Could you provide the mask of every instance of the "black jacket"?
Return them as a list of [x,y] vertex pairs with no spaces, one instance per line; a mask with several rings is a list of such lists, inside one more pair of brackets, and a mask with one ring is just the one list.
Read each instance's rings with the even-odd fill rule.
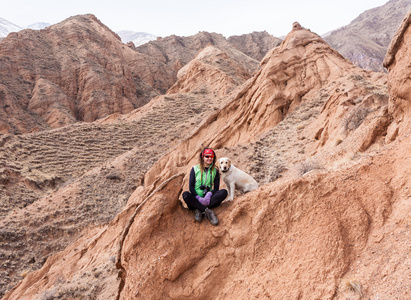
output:
[[[194,167],[191,170],[190,174],[189,183],[189,189],[190,193],[194,196],[196,196],[198,195],[195,190],[195,183],[196,183]],[[211,191],[214,195],[215,192],[219,190],[220,180],[220,175],[218,170],[216,170],[216,174],[213,185],[214,187],[215,188]],[[205,171],[208,171],[208,168],[205,168]]]

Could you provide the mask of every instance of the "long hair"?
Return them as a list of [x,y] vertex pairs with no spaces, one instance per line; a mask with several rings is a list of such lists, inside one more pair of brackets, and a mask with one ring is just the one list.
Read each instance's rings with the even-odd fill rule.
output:
[[200,168],[202,172],[205,172],[204,160],[203,155],[204,151],[208,149],[212,150],[212,151],[214,155],[213,162],[211,168],[211,172],[216,168],[215,164],[217,159],[216,154],[214,150],[210,148],[205,148],[200,152],[199,157],[199,162]]

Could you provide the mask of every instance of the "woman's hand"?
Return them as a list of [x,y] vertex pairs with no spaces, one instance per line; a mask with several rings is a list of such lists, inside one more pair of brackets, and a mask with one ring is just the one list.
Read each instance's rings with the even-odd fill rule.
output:
[[196,198],[200,203],[204,205],[204,201],[205,202],[203,197],[201,197],[198,195],[197,194]]
[[211,191],[207,193],[204,198],[205,202],[209,203],[207,205],[211,204],[210,203],[211,198],[213,194],[212,193]]
[[202,205],[208,206],[210,203],[210,201],[212,194],[211,192],[208,192],[205,197],[201,197],[198,195],[197,194],[196,198]]

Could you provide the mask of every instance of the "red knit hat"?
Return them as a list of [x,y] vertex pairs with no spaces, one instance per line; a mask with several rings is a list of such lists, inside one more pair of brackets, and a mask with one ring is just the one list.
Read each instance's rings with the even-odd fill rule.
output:
[[207,148],[202,152],[202,156],[204,159],[204,156],[209,155],[213,157],[214,159],[214,151],[212,149],[208,148]]

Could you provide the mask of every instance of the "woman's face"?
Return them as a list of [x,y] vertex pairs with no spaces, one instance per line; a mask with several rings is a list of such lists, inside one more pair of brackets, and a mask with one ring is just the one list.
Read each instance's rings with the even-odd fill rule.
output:
[[211,155],[205,155],[204,158],[204,164],[207,168],[208,167],[213,163],[213,156]]

